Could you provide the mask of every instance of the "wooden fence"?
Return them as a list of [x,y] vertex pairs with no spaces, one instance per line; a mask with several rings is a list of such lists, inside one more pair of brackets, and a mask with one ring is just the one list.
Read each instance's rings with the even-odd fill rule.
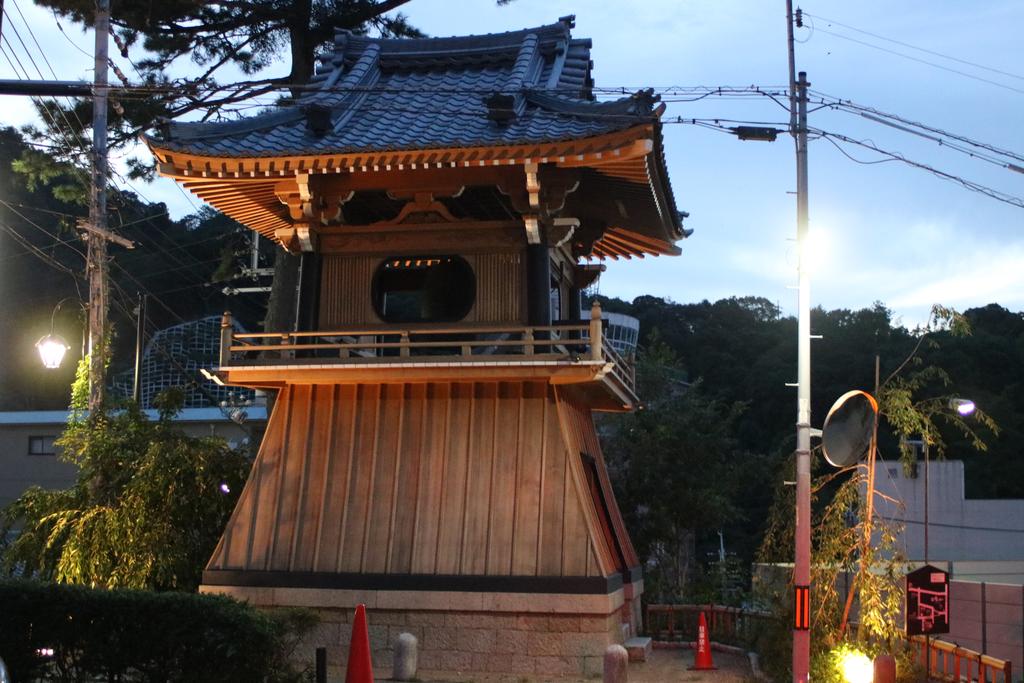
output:
[[609,374],[631,393],[635,391],[635,371],[633,363],[615,350],[602,328],[603,324],[599,315],[588,322],[539,326],[464,326],[449,324],[404,328],[341,328],[332,330],[250,333],[235,333],[229,312],[222,319],[220,366],[271,365],[283,363],[352,364],[427,362],[488,363],[526,360],[597,361],[609,364]]
[[655,642],[691,642],[696,639],[698,619],[701,613],[705,614],[709,637],[712,641],[727,645],[746,646],[752,643],[761,625],[776,618],[766,612],[709,604],[702,605],[690,604],[650,604],[646,610],[646,632]]
[[[928,666],[932,680],[946,681],[957,683],[963,681],[983,683],[1013,683],[1011,662],[993,657],[941,640],[933,638],[929,640],[921,636],[915,636],[910,640],[915,650],[915,658],[923,666]],[[931,661],[927,664],[929,656]]]

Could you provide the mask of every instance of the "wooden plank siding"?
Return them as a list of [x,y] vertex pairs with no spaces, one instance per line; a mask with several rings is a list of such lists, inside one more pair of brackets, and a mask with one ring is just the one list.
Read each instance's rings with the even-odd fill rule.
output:
[[379,320],[373,311],[370,291],[373,273],[380,259],[362,256],[349,256],[325,255],[322,261],[319,322],[321,329],[329,329],[349,325],[357,325]]
[[640,563],[627,531],[613,493],[605,462],[590,409],[578,401],[570,398],[563,392],[559,392],[559,406],[563,416],[562,423],[566,429],[566,444],[577,454],[586,454],[593,458],[597,476],[595,484],[596,494],[603,500],[593,500],[595,508],[604,504],[612,529],[607,530],[618,544],[627,569],[638,567]]
[[563,396],[544,380],[499,382],[453,382],[335,385],[290,385],[282,389],[250,477],[207,570],[490,576],[610,577],[621,569],[616,550],[610,546],[579,452],[583,443],[600,459],[589,409]]
[[[422,256],[422,251],[415,253],[390,253],[371,256],[324,255],[321,273],[319,327],[322,331],[335,328],[383,324],[372,307],[372,284],[374,271],[386,256]],[[523,268],[525,263],[519,251],[481,254],[461,254],[473,269],[476,279],[476,301],[462,322],[467,323],[520,323],[526,320]]]

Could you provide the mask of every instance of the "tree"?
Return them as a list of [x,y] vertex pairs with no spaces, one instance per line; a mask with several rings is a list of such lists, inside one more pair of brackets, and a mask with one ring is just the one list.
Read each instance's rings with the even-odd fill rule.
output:
[[75,386],[71,419],[58,443],[63,457],[81,468],[73,488],[54,491],[33,487],[0,513],[0,533],[17,532],[4,550],[1,564],[8,573],[26,575],[59,582],[105,587],[193,590],[198,586],[202,570],[217,541],[247,476],[249,463],[245,456],[216,437],[195,438],[185,435],[171,421],[180,408],[180,393],[167,391],[160,400],[158,421],[152,422],[131,402],[116,412],[103,408],[86,415],[84,409],[87,392],[87,363],[81,363]]
[[605,421],[601,426],[607,437],[605,450],[617,498],[639,555],[646,567],[645,594],[652,600],[677,601],[694,588],[688,581],[699,565],[695,550],[698,537],[712,535],[741,516],[736,494],[744,467],[753,467],[752,457],[740,450],[733,434],[743,411],[743,404],[729,404],[707,396],[700,384],[690,385],[682,381],[678,362],[667,346],[655,340],[641,355],[638,364],[638,382],[645,409]]
[[[119,69],[114,72],[132,91],[115,101],[108,123],[112,148],[131,144],[141,132],[160,122],[200,112],[202,120],[237,116],[257,98],[284,90],[297,99],[314,73],[316,53],[332,43],[336,29],[344,27],[360,34],[373,29],[386,36],[421,36],[401,14],[385,16],[411,0],[223,0],[217,3],[200,0],[172,0],[144,3],[131,0],[111,0],[111,27],[122,59],[131,61],[133,47],[142,47],[146,57],[131,64],[138,77],[129,79]],[[28,131],[33,139],[52,148],[60,161],[82,168],[86,167],[92,100],[84,99],[67,106],[53,99],[38,104],[43,128]],[[287,329],[293,319],[300,258],[278,249],[275,256],[274,279],[264,328]],[[37,4],[53,9],[59,15],[90,27],[94,20],[94,0],[37,0]],[[21,171],[38,180],[52,175],[47,155],[29,150],[20,164]],[[81,173],[60,189],[64,196],[86,198],[83,184],[88,176]],[[152,163],[129,159],[130,177],[151,178],[154,171]],[[173,64],[189,61],[199,70],[184,76],[169,76]],[[263,75],[287,53],[290,66],[286,75]],[[218,75],[239,71],[247,78],[218,81]]]
[[[816,515],[812,525],[812,627],[817,635],[814,642],[820,654],[851,641],[869,649],[890,651],[902,649],[902,629],[900,619],[906,563],[896,544],[901,529],[897,524],[878,515],[871,504],[878,493],[872,489],[870,464],[859,463],[837,472],[828,472],[816,478],[812,490]],[[935,305],[928,322],[916,331],[916,344],[886,377],[880,377],[873,392],[878,402],[878,417],[901,440],[900,457],[908,468],[917,456],[905,446],[906,438],[919,435],[933,447],[938,458],[946,452],[939,424],[946,423],[970,439],[973,449],[985,450],[985,433],[998,434],[998,427],[986,413],[977,410],[971,421],[948,408],[952,380],[946,369],[922,359],[922,350],[940,348],[935,336],[948,335],[958,339],[971,334],[968,320],[951,308]],[[791,555],[793,532],[793,492],[786,486],[779,490],[761,552],[762,562],[786,561]],[[847,629],[854,594],[859,598],[859,620],[854,633]],[[830,658],[821,655],[812,660],[812,667],[830,667]],[[839,579],[844,573],[850,577],[850,584],[844,592]],[[788,604],[780,604],[782,610],[792,609]],[[815,677],[825,677],[820,669]]]

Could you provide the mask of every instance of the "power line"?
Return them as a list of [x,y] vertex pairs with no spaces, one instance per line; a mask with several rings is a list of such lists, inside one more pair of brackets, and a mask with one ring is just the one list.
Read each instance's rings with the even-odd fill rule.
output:
[[[930,526],[978,531],[1011,533],[1020,534],[1024,534],[1024,529],[1015,529],[967,525],[944,523],[934,522],[929,520],[928,526]],[[906,524],[911,524],[924,525],[924,521],[896,518]]]
[[966,72],[906,54],[848,36],[817,27],[816,31],[900,57],[936,68],[968,78],[1014,92],[1024,94],[1024,90]]
[[1019,208],[1024,208],[1024,199],[980,184],[920,162],[910,159],[899,153],[889,151],[879,147],[874,142],[867,140],[857,140],[844,135],[820,130],[814,131],[823,137],[830,137],[843,142],[865,148],[897,161],[930,173],[960,185],[965,188]]
[[[832,101],[827,104],[838,109],[863,116],[869,114],[912,127],[967,144],[973,147],[991,152],[995,154],[1016,160],[1024,163],[1024,155],[986,143],[975,140],[959,134],[949,132],[939,128],[871,107],[860,105],[849,100],[844,100],[816,91],[815,95]],[[917,131],[908,131],[918,135]]]
[[938,57],[998,74],[1024,81],[1024,76],[994,68],[928,49],[890,38],[830,19],[804,11],[802,15],[824,21],[874,38],[892,43]]

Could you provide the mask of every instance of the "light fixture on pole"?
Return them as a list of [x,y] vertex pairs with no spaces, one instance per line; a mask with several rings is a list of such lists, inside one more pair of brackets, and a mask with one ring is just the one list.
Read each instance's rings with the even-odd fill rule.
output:
[[[921,438],[925,465],[924,470],[924,492],[923,501],[924,505],[923,516],[924,545],[923,549],[924,561],[924,566],[929,568],[930,560],[929,535],[929,472],[930,466],[929,447],[930,437],[927,428]],[[968,417],[976,411],[976,405],[972,400],[958,397],[953,397],[948,400],[947,408],[961,417]],[[926,662],[926,676],[930,681],[931,665],[931,657],[927,657]],[[930,652],[930,634],[925,634],[926,650]]]
[[56,313],[67,298],[57,303],[51,314],[51,324],[49,333],[38,340],[35,345],[45,369],[56,369],[60,367],[64,357],[70,348],[64,339],[58,335],[54,334],[54,323]]
[[965,417],[974,413],[976,409],[976,404],[971,400],[963,398],[951,398],[948,404],[950,409]]
[[[924,508],[923,522],[924,532],[924,561],[927,566],[930,560],[929,553],[929,472],[930,456],[929,451],[930,439],[927,430],[922,436],[922,450],[925,464],[924,473],[924,494],[923,498]],[[954,412],[961,417],[967,417],[973,414],[977,408],[973,400],[959,397],[951,397],[947,405],[950,411]]]
[[67,344],[64,339],[57,335],[49,334],[41,338],[35,345],[39,353],[42,362],[45,368],[52,369],[56,369],[60,367],[66,353],[70,348]]

